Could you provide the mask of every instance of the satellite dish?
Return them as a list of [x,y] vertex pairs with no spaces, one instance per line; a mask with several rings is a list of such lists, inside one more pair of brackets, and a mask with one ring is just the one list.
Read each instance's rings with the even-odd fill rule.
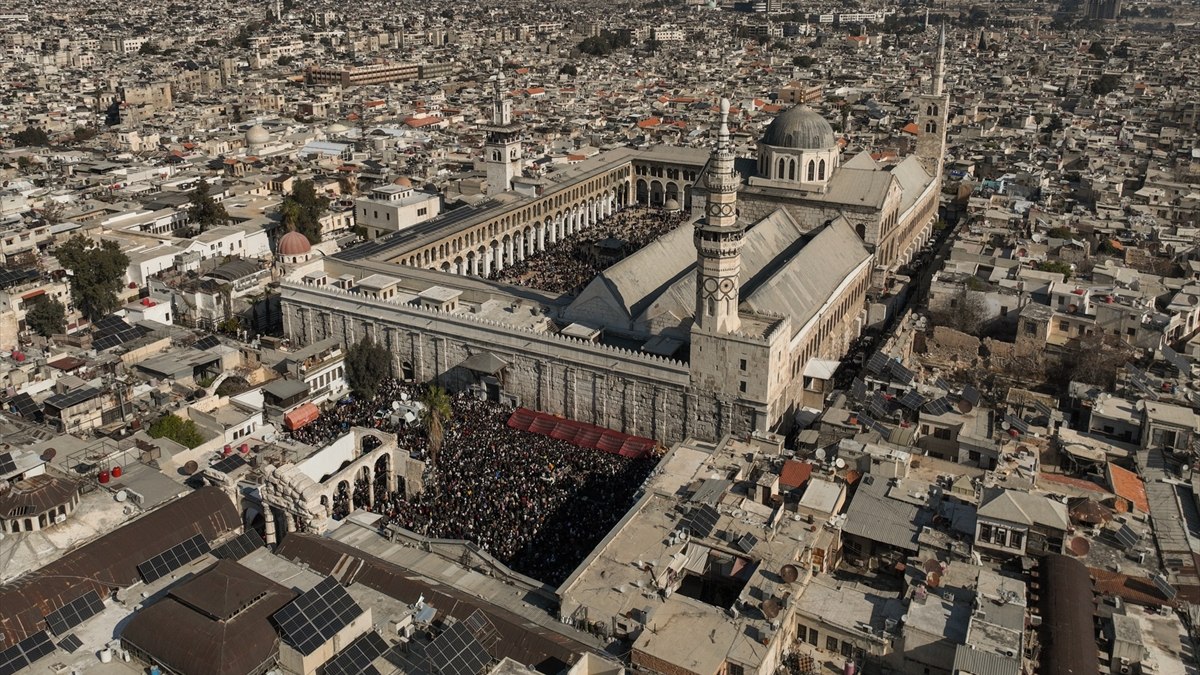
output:
[[846,464],[844,460],[840,457],[835,459],[834,463],[837,469],[841,469],[845,468]]
[[45,449],[41,456],[44,461],[49,462],[54,459],[57,453],[56,449],[52,447]]
[[1090,551],[1090,542],[1082,537],[1075,537],[1069,542],[1068,549],[1071,554],[1077,557],[1081,557],[1087,555]]
[[115,495],[115,500],[118,502],[124,502],[128,499],[128,494],[126,490],[123,489],[118,491]]
[[929,588],[936,588],[940,585],[941,575],[939,572],[930,572],[927,576],[926,583]]
[[775,619],[778,615],[781,609],[780,603],[772,597],[761,603],[760,608],[764,616],[769,620]]
[[957,407],[960,413],[965,414],[969,413],[973,410],[973,405],[969,401],[965,399],[960,399],[957,404]]
[[197,462],[193,460],[190,460],[184,465],[183,470],[186,475],[192,475],[199,469]]
[[799,571],[795,565],[787,564],[780,569],[780,575],[785,583],[793,583],[798,579]]
[[826,451],[822,448],[818,448],[815,452],[815,458],[820,462],[824,462],[826,459]]
[[941,568],[941,562],[936,558],[930,558],[923,562],[923,568],[926,573],[940,572]]
[[1006,431],[1007,431],[1011,428],[1011,424],[1006,420],[1001,422],[1001,428]]

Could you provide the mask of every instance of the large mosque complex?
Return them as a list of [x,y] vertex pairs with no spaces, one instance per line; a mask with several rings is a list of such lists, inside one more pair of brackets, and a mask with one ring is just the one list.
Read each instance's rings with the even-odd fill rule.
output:
[[[307,344],[335,336],[351,344],[367,336],[389,349],[397,376],[441,382],[452,389],[476,387],[486,395],[553,414],[667,442],[689,437],[715,440],[726,434],[787,432],[800,408],[819,405],[837,362],[855,336],[887,314],[884,289],[931,235],[939,201],[948,99],[942,88],[943,42],[927,90],[917,97],[917,151],[896,165],[881,166],[866,152],[845,159],[831,125],[812,109],[797,106],[777,115],[758,144],[756,157],[735,157],[731,145],[727,102],[722,100],[720,125],[712,152],[673,147],[610,150],[541,179],[519,176],[520,132],[499,82],[492,124],[485,128],[489,198],[327,258],[306,260],[304,251],[290,251],[282,295],[285,333],[294,343]],[[690,216],[680,225],[605,270],[577,293],[565,295],[486,279],[495,272],[538,254],[635,203],[683,210]]]

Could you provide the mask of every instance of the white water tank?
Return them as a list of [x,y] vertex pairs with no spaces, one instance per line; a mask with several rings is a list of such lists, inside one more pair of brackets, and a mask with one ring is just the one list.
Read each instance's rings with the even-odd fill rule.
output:
[[112,650],[109,648],[105,648],[99,651],[99,658],[100,662],[106,664],[111,662],[113,657]]

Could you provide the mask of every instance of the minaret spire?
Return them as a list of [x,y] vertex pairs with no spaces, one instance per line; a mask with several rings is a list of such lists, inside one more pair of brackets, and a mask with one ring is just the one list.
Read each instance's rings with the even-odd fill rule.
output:
[[723,98],[720,103],[721,122],[704,180],[707,191],[705,216],[696,223],[694,237],[697,254],[697,287],[694,328],[709,334],[733,332],[739,330],[740,250],[743,244],[744,228],[738,223],[737,196],[740,181],[734,169],[734,159],[728,126],[729,100]]
[[931,90],[930,94],[937,95],[943,94],[944,78],[944,67],[946,36],[945,24],[943,20],[940,26],[939,31],[938,45],[935,59]]

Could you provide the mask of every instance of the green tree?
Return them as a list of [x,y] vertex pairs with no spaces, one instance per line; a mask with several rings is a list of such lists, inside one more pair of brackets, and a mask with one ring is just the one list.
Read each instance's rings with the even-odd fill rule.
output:
[[1120,79],[1118,75],[1110,73],[1105,73],[1091,83],[1090,88],[1093,94],[1103,96],[1119,88],[1120,84]]
[[159,55],[161,52],[157,44],[152,41],[146,41],[140,46],[138,53],[141,55]]
[[43,129],[36,127],[26,127],[25,129],[12,135],[11,137],[17,147],[28,146],[45,147],[50,145],[50,140],[48,134]]
[[77,126],[73,131],[73,140],[77,143],[84,143],[94,138],[98,133],[98,129],[94,126],[88,125],[90,126]]
[[1071,265],[1065,262],[1056,260],[1048,260],[1038,264],[1037,268],[1042,271],[1062,274],[1065,281],[1070,279],[1073,272]]
[[63,332],[65,325],[65,306],[57,300],[41,296],[44,298],[33,303],[26,313],[26,323],[29,328],[39,335],[46,337]]
[[71,286],[73,302],[89,321],[96,321],[115,310],[118,305],[117,293],[121,288],[129,263],[128,256],[122,252],[116,242],[109,240],[97,245],[86,237],[77,234],[56,249],[54,255],[60,264],[71,272]]
[[1100,60],[1108,60],[1108,54],[1103,44],[1097,41],[1098,42],[1092,42],[1088,49],[1088,53]]
[[811,67],[814,61],[812,57],[807,55],[798,55],[793,58],[793,65],[802,68],[806,68]]
[[290,55],[285,54],[280,56],[277,60],[277,65],[281,67],[286,67],[291,65],[294,61],[294,57]]
[[280,207],[280,212],[284,226],[302,233],[307,237],[310,243],[315,244],[321,242],[321,225],[320,220],[330,204],[330,199],[317,194],[313,180],[303,180],[296,183],[291,193],[285,198]]
[[559,74],[564,74],[570,76],[576,76],[578,73],[578,69],[576,65],[572,63],[568,63],[561,66],[559,70]]
[[189,210],[192,221],[198,225],[201,230],[205,230],[210,227],[222,225],[228,222],[229,216],[224,206],[216,201],[211,195],[210,185],[202,178],[190,194]]
[[167,438],[190,449],[200,445],[205,440],[194,421],[184,419],[176,415],[167,413],[157,420],[148,428],[148,434],[153,438]]
[[435,467],[437,463],[437,458],[443,443],[446,422],[451,419],[453,413],[449,396],[445,389],[432,383],[421,398],[421,402],[424,406],[422,413],[422,422],[425,427],[430,446],[430,458]]
[[360,342],[349,347],[346,357],[346,379],[354,393],[365,400],[374,398],[383,380],[390,375],[390,356],[386,348],[375,344],[369,336],[365,336]]

